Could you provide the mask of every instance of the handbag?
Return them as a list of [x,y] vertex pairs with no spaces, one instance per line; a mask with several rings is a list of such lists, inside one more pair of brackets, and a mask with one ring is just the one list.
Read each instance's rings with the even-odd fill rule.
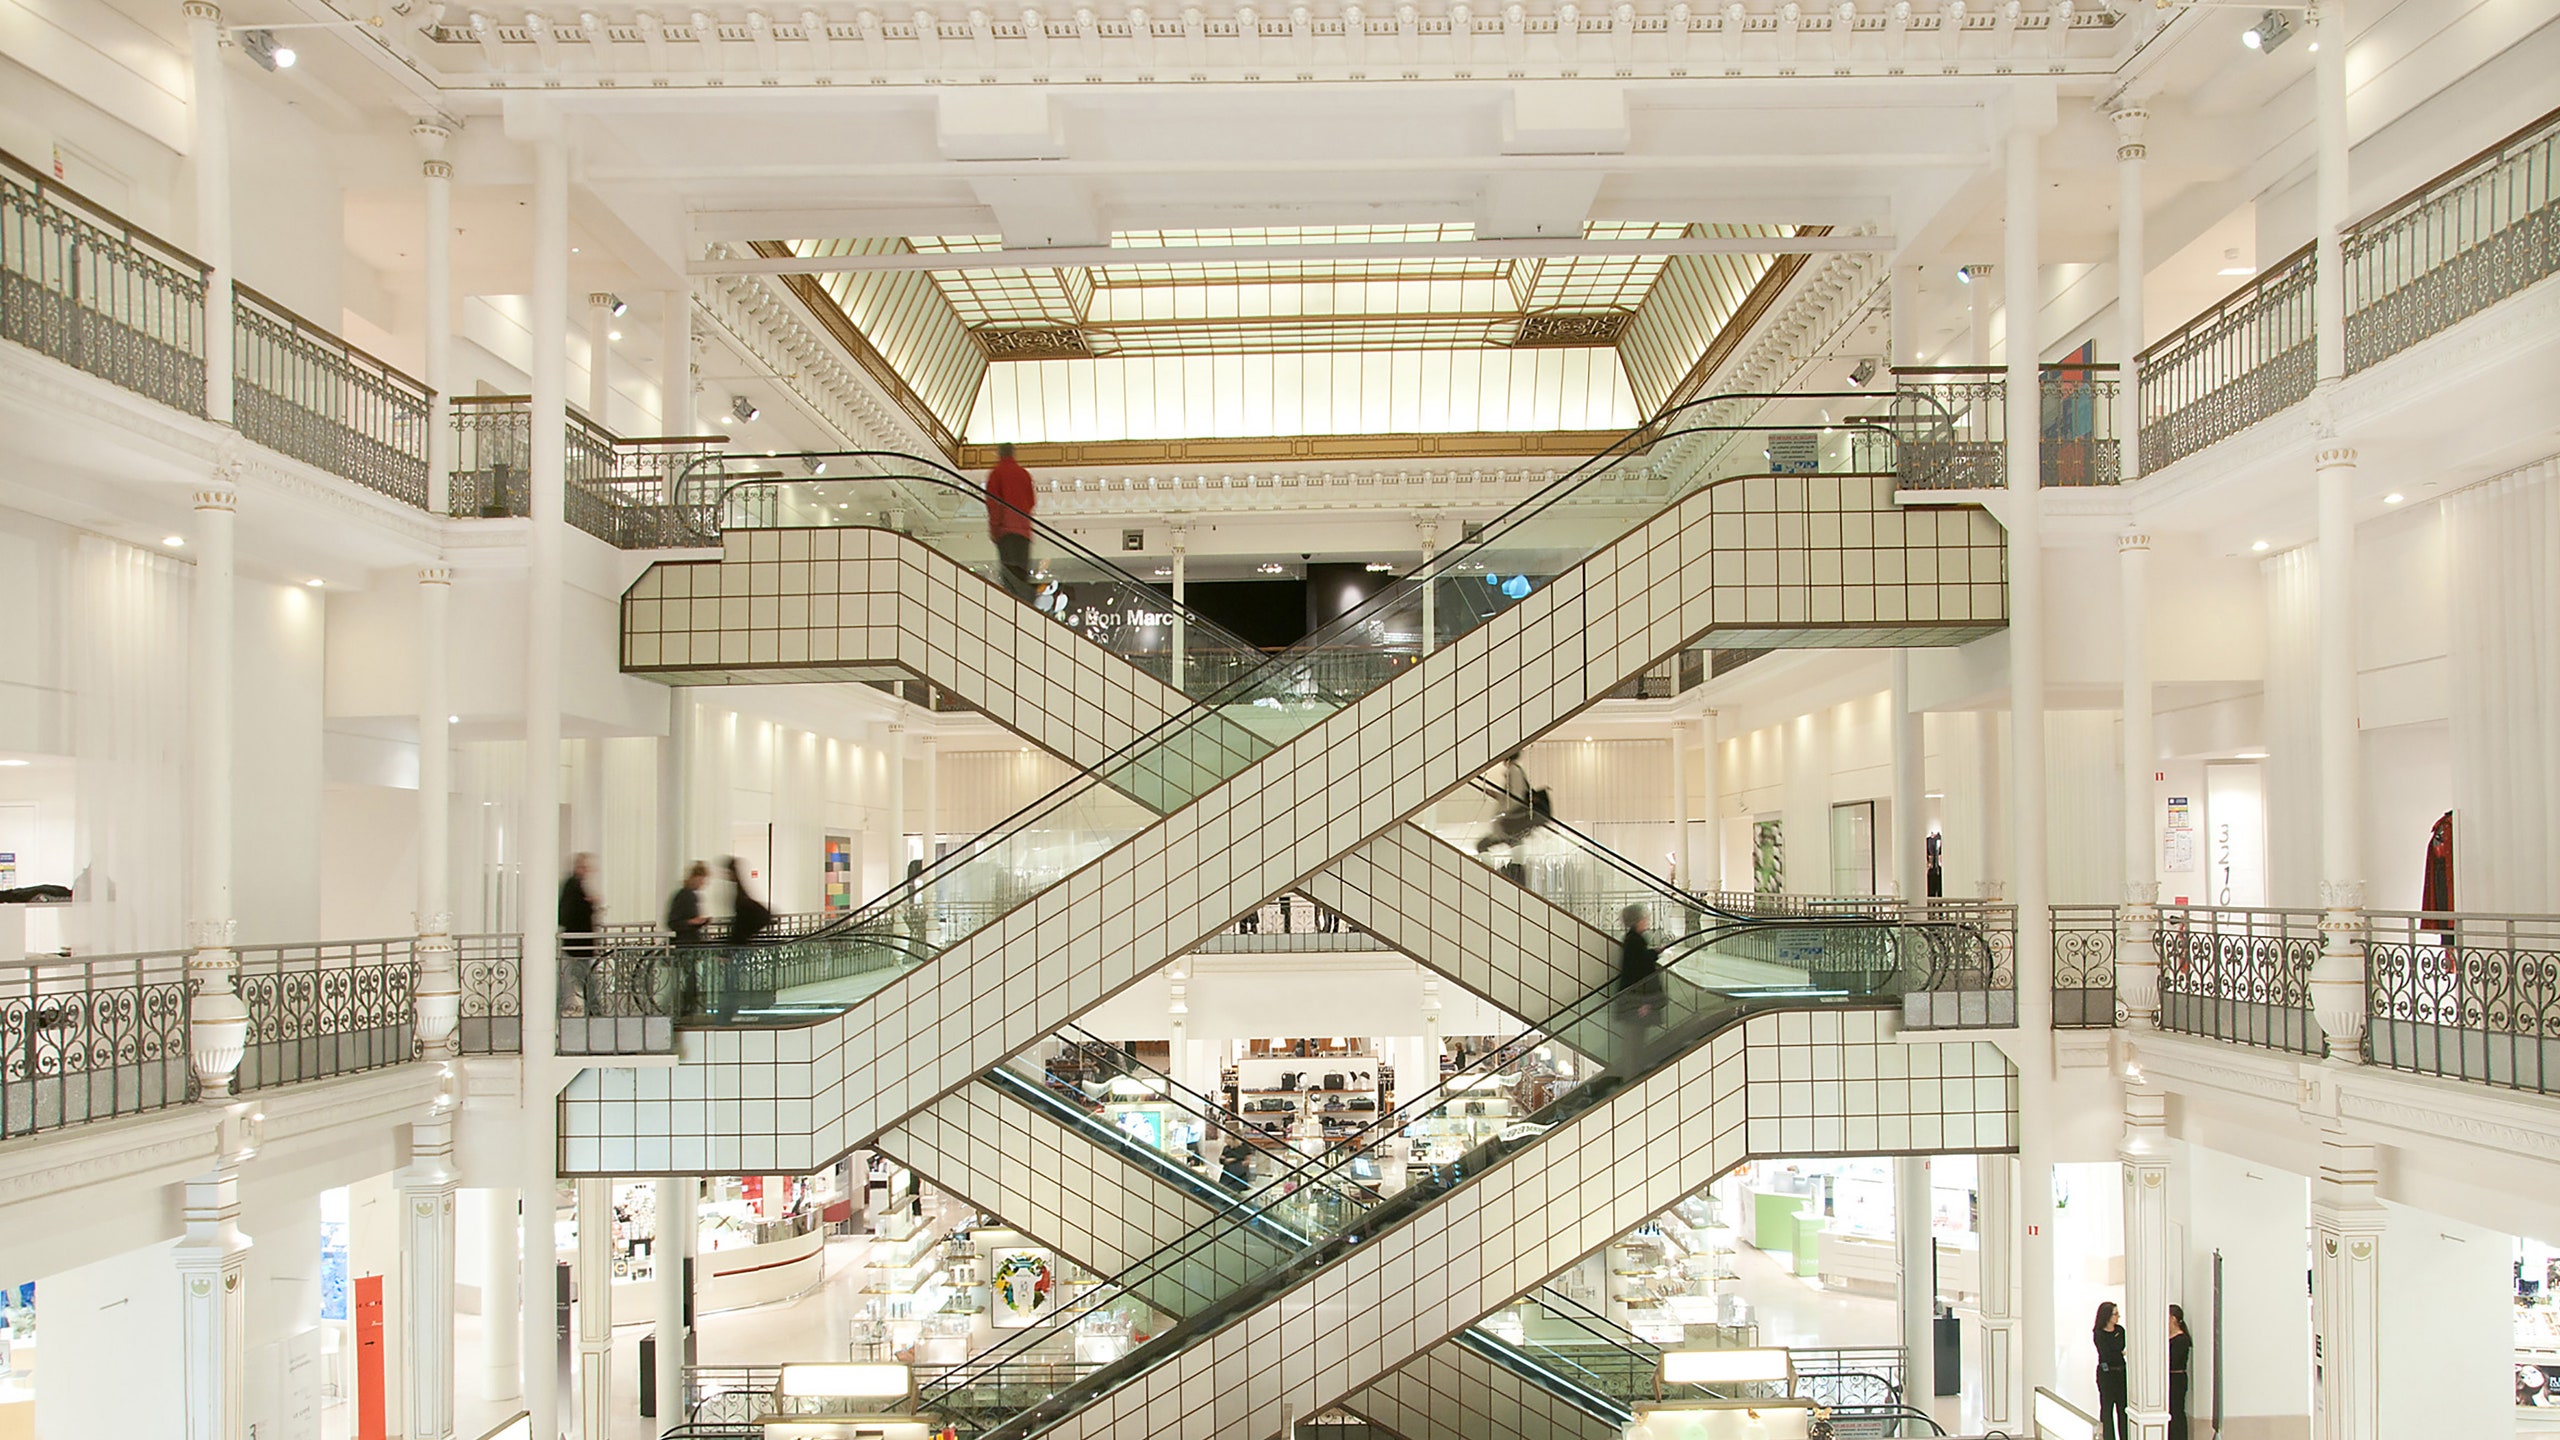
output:
[[1552,819],[1553,815],[1551,798],[1548,790],[1542,786],[1531,790],[1530,795],[1530,807],[1533,813],[1541,819]]
[[1277,1088],[1284,1091],[1293,1091],[1298,1088],[1301,1077],[1298,1072],[1284,1072],[1280,1075]]
[[1332,1091],[1344,1089],[1346,1084],[1345,1076],[1340,1072],[1326,1072],[1322,1078],[1323,1090]]

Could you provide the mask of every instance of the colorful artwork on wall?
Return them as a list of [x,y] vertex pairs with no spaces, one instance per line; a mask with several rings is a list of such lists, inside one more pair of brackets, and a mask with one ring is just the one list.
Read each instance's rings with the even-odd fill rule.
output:
[[991,1323],[997,1328],[1023,1328],[1033,1325],[1047,1314],[1055,1294],[1055,1271],[1053,1255],[1043,1248],[998,1248],[990,1252]]
[[824,840],[824,903],[827,914],[839,914],[849,912],[855,904],[854,883],[855,856],[852,838],[840,835],[827,835]]
[[1754,824],[1752,857],[1754,892],[1760,894],[1778,894],[1785,889],[1785,861],[1783,820],[1763,820]]

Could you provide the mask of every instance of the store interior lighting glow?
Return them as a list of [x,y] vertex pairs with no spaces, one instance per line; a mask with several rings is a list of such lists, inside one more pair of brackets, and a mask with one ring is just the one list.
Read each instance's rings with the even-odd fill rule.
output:
[[2403,503],[2406,497],[2402,492],[2393,492],[2383,496],[2383,502],[2387,505],[2397,505]]
[[172,534],[164,537],[161,543],[168,548],[183,548],[186,543],[184,537]]
[[2261,538],[2253,542],[2250,548],[2254,553],[2262,553],[2270,549],[2270,542]]
[[1702,1384],[1711,1385],[1785,1382],[1791,1378],[1791,1354],[1783,1346],[1738,1349],[1662,1351],[1660,1359],[1660,1378],[1663,1384]]
[[912,1393],[912,1377],[908,1365],[880,1362],[785,1364],[781,1370],[779,1394],[793,1398],[905,1399]]

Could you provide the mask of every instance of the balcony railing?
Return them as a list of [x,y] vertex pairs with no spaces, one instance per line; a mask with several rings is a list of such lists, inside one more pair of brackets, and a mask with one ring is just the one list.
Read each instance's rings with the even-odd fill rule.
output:
[[2560,1092],[2560,916],[2371,912],[2367,952],[2367,1058],[2375,1065],[2546,1094]]
[[[1896,367],[1890,430],[1894,436],[1896,487],[1903,490],[1971,490],[2003,488],[2007,483],[2005,371],[1995,367]],[[2119,383],[2114,365],[2040,366],[2040,479],[2045,488],[2113,485],[2121,482],[2121,446],[2115,429]]]
[[463,1054],[517,1054],[522,1052],[521,980],[522,940],[518,934],[472,934],[455,937],[461,999],[456,1041]]
[[0,970],[0,1138],[12,1138],[182,1105],[193,1097],[188,1038],[188,983],[183,951],[75,957],[34,957]]
[[235,286],[234,409],[236,426],[244,437],[405,503],[423,507],[427,499],[427,432],[432,393],[425,385],[244,286]]
[[239,948],[236,984],[249,1016],[247,1042],[233,1088],[241,1092],[383,1068],[415,1059],[415,939],[401,938]]
[[2309,985],[2312,966],[2320,951],[2319,911],[2307,909],[2163,906],[2160,911],[2159,956],[2160,1025],[2164,1029],[2265,1048],[2318,1056],[2325,1053],[2325,1040],[2314,1015]]
[[2053,1025],[2057,1028],[2109,1028],[2118,1023],[2115,965],[2118,909],[2109,905],[2060,905],[2052,907]]
[[[2357,224],[2342,239],[2347,369],[2360,371],[2560,271],[2560,206],[2555,206],[2554,158],[2560,158],[2560,111],[2555,111]],[[2156,470],[2212,445],[2308,397],[2316,377],[2314,247],[2305,245],[2149,348],[2140,356],[2140,454],[2145,470]]]
[[[571,414],[566,429],[567,466],[564,505],[567,522],[619,548],[667,548],[717,543],[717,530],[704,523],[725,476],[710,468],[697,483],[682,479],[690,463],[728,443],[726,436],[619,438],[583,416]],[[455,397],[451,402],[457,442],[455,468],[450,478],[448,511],[455,516],[498,517],[527,515],[530,497],[531,401],[523,396]]]
[[208,269],[201,261],[68,190],[13,157],[0,152],[0,337],[53,357],[128,390],[193,415],[205,414],[204,307]]

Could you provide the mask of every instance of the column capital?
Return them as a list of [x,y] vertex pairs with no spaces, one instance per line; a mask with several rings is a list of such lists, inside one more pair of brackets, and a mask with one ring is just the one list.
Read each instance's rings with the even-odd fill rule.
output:
[[2117,541],[2119,553],[2146,552],[2152,547],[2152,537],[2148,532],[2137,530],[2128,530],[2118,534]]
[[199,512],[212,511],[235,513],[238,505],[238,490],[227,477],[218,474],[194,492],[193,508]]
[[444,152],[457,128],[439,117],[418,118],[413,124],[411,133],[431,166],[443,163]]
[[209,0],[186,0],[182,7],[182,14],[188,21],[202,21],[219,24],[222,14],[220,7]]
[[2331,434],[2319,434],[2319,443],[2314,454],[2314,471],[2336,468],[2354,468],[2358,462],[2358,453],[2355,447]]
[[609,308],[614,302],[615,297],[611,292],[599,291],[593,291],[588,294],[588,301],[591,308]]
[[418,580],[421,585],[451,586],[454,570],[449,565],[439,564],[420,566],[418,573]]
[[2139,161],[2147,156],[2147,145],[2143,136],[2149,115],[2146,109],[2138,105],[2127,105],[2112,112],[2111,117],[2117,130],[2118,142],[2117,158],[2121,161]]

